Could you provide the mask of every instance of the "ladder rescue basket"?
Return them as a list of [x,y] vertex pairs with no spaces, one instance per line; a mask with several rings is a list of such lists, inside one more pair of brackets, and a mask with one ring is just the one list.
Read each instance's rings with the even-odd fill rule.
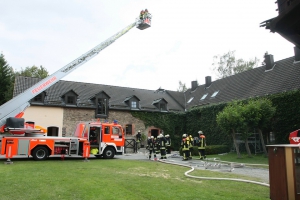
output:
[[136,19],[138,20],[137,27],[138,29],[143,30],[147,28],[151,27],[151,19],[152,17],[150,13],[147,13],[149,14],[142,19]]

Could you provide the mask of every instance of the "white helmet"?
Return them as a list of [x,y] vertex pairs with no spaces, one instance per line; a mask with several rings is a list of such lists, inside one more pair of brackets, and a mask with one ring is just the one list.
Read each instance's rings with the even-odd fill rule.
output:
[[182,137],[184,137],[184,138],[188,136],[185,134],[183,134]]
[[154,137],[155,136],[151,136],[152,140]]
[[165,134],[165,137],[169,137],[168,133],[166,136]]

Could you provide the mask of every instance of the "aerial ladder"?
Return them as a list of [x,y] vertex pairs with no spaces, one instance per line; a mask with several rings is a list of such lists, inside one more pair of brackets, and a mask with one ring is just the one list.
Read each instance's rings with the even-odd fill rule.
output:
[[134,23],[130,24],[120,31],[106,40],[82,55],[74,60],[51,75],[45,78],[4,104],[0,106],[0,132],[10,131],[13,134],[22,134],[26,132],[26,128],[15,130],[15,132],[13,128],[10,128],[10,124],[14,124],[8,119],[15,118],[21,118],[24,114],[25,109],[30,106],[29,101],[33,98],[52,86],[64,77],[94,57],[103,50],[114,42],[119,38],[125,34],[134,27],[136,27],[141,30],[151,27],[151,21],[152,17],[150,13],[149,13],[142,18],[137,18]]

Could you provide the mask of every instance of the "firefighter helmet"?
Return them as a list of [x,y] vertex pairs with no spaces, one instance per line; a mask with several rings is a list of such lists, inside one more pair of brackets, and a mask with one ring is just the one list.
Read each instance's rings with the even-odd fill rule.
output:
[[187,137],[187,134],[183,134],[182,137],[185,138]]
[[154,137],[155,136],[151,136],[152,140]]
[[203,134],[203,132],[202,131],[198,131],[199,134]]

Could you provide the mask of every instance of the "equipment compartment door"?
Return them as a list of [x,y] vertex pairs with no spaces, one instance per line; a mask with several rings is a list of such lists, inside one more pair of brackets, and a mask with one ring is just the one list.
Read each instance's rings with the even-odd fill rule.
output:
[[29,140],[24,140],[20,139],[18,142],[18,155],[28,155],[29,147]]

